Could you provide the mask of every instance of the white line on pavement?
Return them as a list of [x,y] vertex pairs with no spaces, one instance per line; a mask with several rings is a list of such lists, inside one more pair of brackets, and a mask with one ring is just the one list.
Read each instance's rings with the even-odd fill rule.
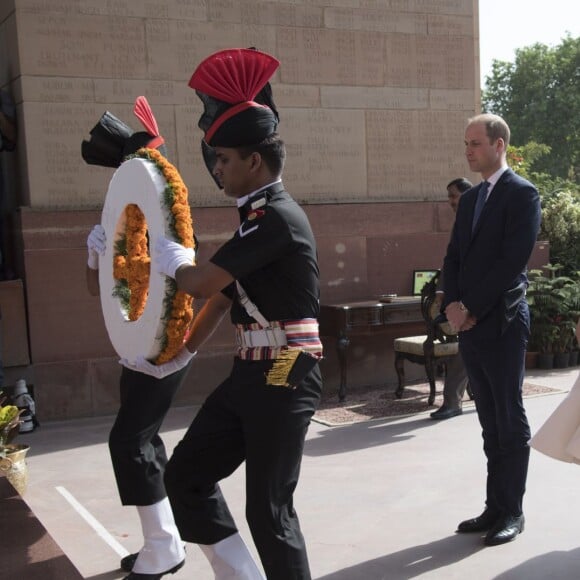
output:
[[64,487],[57,486],[56,489],[69,503],[77,512],[95,531],[121,558],[129,554],[129,552],[118,542],[114,538],[95,517],[74,498]]

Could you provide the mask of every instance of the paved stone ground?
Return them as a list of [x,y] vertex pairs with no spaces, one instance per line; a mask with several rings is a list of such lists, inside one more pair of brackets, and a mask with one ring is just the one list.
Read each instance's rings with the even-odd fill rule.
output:
[[[396,419],[382,419],[340,427],[328,427],[313,422],[306,443],[301,480],[295,499],[309,549],[313,578],[317,580],[399,580],[403,579],[462,580],[570,580],[580,578],[580,468],[574,465],[558,462],[532,451],[525,506],[527,525],[525,532],[512,544],[486,549],[478,535],[455,535],[458,521],[478,514],[483,507],[485,471],[480,432],[475,411],[468,408],[463,415],[444,422],[431,421],[427,414]],[[18,438],[31,445],[29,486],[25,499],[85,578],[93,580],[116,580],[124,576],[117,568],[120,555],[140,548],[140,528],[134,509],[120,506],[105,443],[113,417],[44,424],[40,430]],[[244,471],[242,467],[222,485],[243,536],[252,544],[244,516]],[[197,409],[191,408],[173,408],[162,431],[169,450],[177,443]],[[534,432],[566,395],[560,393],[526,399],[526,406]],[[197,546],[189,546],[186,566],[170,579],[211,580],[213,576]],[[560,371],[531,372],[528,382],[568,390],[579,375],[577,368]]]

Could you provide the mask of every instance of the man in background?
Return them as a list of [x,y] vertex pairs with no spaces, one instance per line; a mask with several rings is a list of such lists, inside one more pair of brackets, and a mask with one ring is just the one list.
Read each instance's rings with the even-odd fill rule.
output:
[[456,214],[459,203],[460,198],[464,192],[473,187],[473,185],[470,181],[465,178],[456,178],[449,183],[446,188],[448,196],[448,202],[450,206],[454,213]]
[[509,126],[500,116],[483,113],[470,119],[465,130],[465,153],[470,169],[481,174],[484,181],[464,194],[460,201],[444,264],[444,310],[449,322],[459,333],[459,347],[467,372],[481,426],[487,463],[487,476],[485,509],[479,516],[461,522],[456,530],[460,533],[487,533],[484,542],[487,546],[500,545],[515,539],[524,529],[523,499],[528,471],[530,430],[522,398],[525,355],[530,329],[529,307],[526,301],[527,265],[538,235],[541,217],[539,194],[533,185],[513,172],[507,165],[506,156],[510,138]]
[[[440,408],[430,414],[431,419],[436,420],[445,420],[462,414],[462,402],[464,394],[468,384],[467,373],[459,352],[456,356],[448,360],[446,367],[445,380],[443,394],[443,402]],[[473,185],[470,181],[464,178],[456,178],[447,185],[448,201],[450,207],[456,214],[459,201],[463,193],[472,187]],[[438,298],[442,303],[443,297],[443,292],[438,292]]]

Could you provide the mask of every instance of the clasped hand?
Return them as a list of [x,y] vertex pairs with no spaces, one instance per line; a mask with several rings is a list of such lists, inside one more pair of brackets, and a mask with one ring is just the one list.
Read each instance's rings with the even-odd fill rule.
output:
[[445,314],[449,323],[454,330],[460,332],[467,331],[474,327],[477,321],[476,317],[470,314],[466,309],[462,309],[459,302],[455,301],[448,304],[445,310]]

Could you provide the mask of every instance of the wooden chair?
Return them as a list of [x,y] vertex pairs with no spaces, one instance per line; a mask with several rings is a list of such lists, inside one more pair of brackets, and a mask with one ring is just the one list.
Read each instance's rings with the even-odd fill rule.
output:
[[458,344],[457,333],[452,330],[448,321],[438,322],[440,305],[436,292],[436,287],[441,273],[440,269],[435,276],[423,287],[421,294],[421,310],[426,326],[426,335],[403,337],[394,339],[395,364],[398,380],[398,387],[395,393],[397,398],[402,398],[405,380],[404,367],[404,360],[424,365],[430,388],[428,404],[433,406],[436,393],[435,377],[437,367],[445,364],[451,358],[458,355]]

